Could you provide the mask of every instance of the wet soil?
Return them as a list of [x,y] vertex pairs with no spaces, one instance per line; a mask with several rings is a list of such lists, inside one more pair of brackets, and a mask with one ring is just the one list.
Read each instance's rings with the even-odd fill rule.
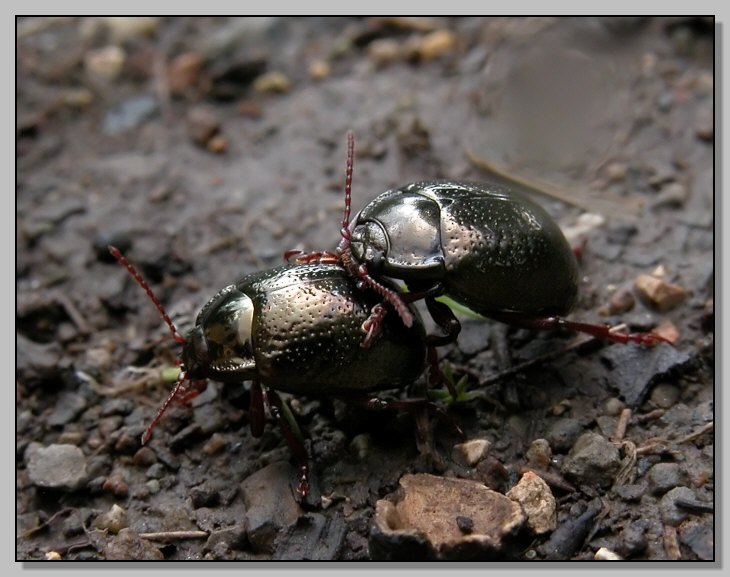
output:
[[[714,130],[713,21],[704,18],[626,18],[259,18],[170,18],[156,19],[28,18],[17,21],[16,446],[17,559],[369,559],[376,501],[395,493],[402,475],[421,472],[478,481],[503,494],[529,469],[544,477],[556,501],[556,530],[536,536],[526,529],[490,557],[503,560],[590,559],[610,552],[626,559],[714,559]],[[338,241],[344,190],[345,134],[351,128],[357,135],[352,207],[357,210],[387,188],[430,178],[485,180],[508,174],[548,209],[581,252],[580,299],[570,319],[658,331],[674,343],[650,348],[601,342],[566,332],[534,332],[465,317],[458,343],[438,350],[457,378],[466,377],[471,399],[445,407],[470,439],[486,439],[490,450],[474,464],[455,458],[453,446],[461,442],[450,419],[430,420],[399,411],[373,412],[329,398],[286,397],[304,431],[313,466],[313,489],[306,503],[295,500],[296,463],[278,428],[269,421],[260,439],[249,432],[250,385],[211,383],[201,397],[169,409],[145,448],[139,438],[170,388],[179,351],[146,295],[105,250],[113,242],[141,270],[181,331],[189,329],[199,309],[212,295],[244,274],[281,265],[285,249],[332,250]],[[389,558],[407,557],[396,540],[377,549]],[[661,294],[636,289],[646,274]]]

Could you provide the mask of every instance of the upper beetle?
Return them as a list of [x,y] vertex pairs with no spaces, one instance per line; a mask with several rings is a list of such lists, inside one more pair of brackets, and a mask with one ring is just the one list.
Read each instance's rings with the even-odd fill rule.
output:
[[[557,224],[542,207],[511,187],[503,184],[466,182],[452,180],[416,182],[384,192],[365,207],[350,221],[351,187],[354,156],[354,136],[349,131],[344,214],[341,231],[342,239],[336,251],[302,254],[294,250],[285,254],[288,259],[296,257],[297,262],[338,262],[355,277],[379,292],[396,310],[406,326],[413,322],[407,303],[423,298],[433,318],[445,332],[444,337],[430,336],[430,344],[443,344],[454,341],[460,330],[460,324],[449,307],[435,299],[442,294],[481,315],[514,325],[540,329],[567,328],[618,341],[652,345],[664,339],[650,333],[625,334],[607,326],[573,322],[563,318],[575,305],[578,288],[578,266],[574,253]],[[386,278],[399,279],[407,285],[408,293],[394,292],[381,283]],[[363,346],[369,346],[379,327],[379,320],[368,323]]]
[[268,404],[300,466],[299,492],[304,496],[308,490],[308,458],[297,426],[277,392],[282,391],[296,394],[338,396],[364,401],[374,409],[389,405],[370,396],[380,390],[401,388],[411,384],[424,372],[427,360],[425,330],[417,312],[412,310],[415,320],[409,328],[395,316],[379,318],[380,330],[378,339],[367,349],[361,348],[362,326],[381,307],[378,293],[358,287],[358,282],[340,266],[329,264],[288,265],[248,275],[221,290],[200,310],[194,326],[185,337],[180,334],[146,281],[116,248],[110,247],[112,253],[145,290],[159,310],[177,342],[182,345],[181,370],[177,383],[143,435],[144,444],[167,408],[174,400],[186,400],[203,390],[208,379],[239,383],[252,380],[250,419],[252,435],[261,436],[264,425],[264,403]]
[[570,311],[576,300],[578,281],[578,267],[573,252],[558,226],[543,208],[520,194],[501,185],[452,181],[428,181],[413,183],[381,194],[356,215],[351,224],[350,250],[353,262],[365,265],[372,276],[403,279],[411,291],[441,292],[476,312],[485,315],[500,311],[517,311],[526,315],[563,315]]

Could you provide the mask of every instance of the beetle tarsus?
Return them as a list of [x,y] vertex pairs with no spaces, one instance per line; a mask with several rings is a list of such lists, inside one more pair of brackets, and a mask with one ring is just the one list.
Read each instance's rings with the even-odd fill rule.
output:
[[490,318],[510,325],[539,330],[551,330],[564,329],[587,334],[603,340],[609,340],[623,344],[634,343],[648,347],[652,347],[664,342],[670,342],[666,339],[652,332],[626,333],[624,325],[615,326],[594,324],[572,321],[557,316],[531,317],[523,314],[510,312],[500,312],[498,313],[490,313]]

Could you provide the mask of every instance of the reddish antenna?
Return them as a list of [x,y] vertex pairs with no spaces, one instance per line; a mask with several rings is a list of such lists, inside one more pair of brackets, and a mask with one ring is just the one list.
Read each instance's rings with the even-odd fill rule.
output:
[[[157,411],[153,420],[142,435],[142,444],[146,444],[149,440],[153,430],[171,403],[175,400],[186,402],[200,393],[204,388],[206,381],[196,381],[190,389],[184,384],[188,379],[187,372],[183,369],[178,376],[175,386]],[[114,257],[130,274],[146,293],[157,309],[170,330],[173,338],[178,344],[184,344],[185,340],[172,321],[164,307],[152,290],[150,286],[137,270],[122,254],[116,247],[109,245],[108,249]]]
[[108,245],[109,251],[120,264],[125,267],[130,274],[145,291],[153,303],[160,313],[164,321],[170,329],[174,340],[179,344],[183,344],[185,340],[180,334],[165,309],[148,284],[137,270],[122,254],[115,246]]
[[351,195],[354,161],[354,134],[352,130],[348,130],[346,135],[347,141],[346,181],[345,182],[345,206],[341,229],[341,234],[343,241],[340,245],[341,250],[349,249],[351,235],[349,229],[351,210]]

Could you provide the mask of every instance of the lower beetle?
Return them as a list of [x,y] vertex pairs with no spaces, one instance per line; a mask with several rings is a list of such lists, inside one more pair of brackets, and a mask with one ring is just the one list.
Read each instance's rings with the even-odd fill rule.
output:
[[254,437],[263,434],[264,401],[268,403],[300,467],[299,493],[305,497],[308,490],[308,459],[296,424],[291,418],[276,391],[310,395],[341,396],[367,402],[372,408],[382,408],[384,404],[368,396],[380,390],[401,388],[412,383],[423,373],[427,358],[425,330],[415,310],[410,310],[415,320],[408,328],[394,315],[383,317],[379,337],[368,350],[360,346],[362,326],[379,306],[380,296],[372,291],[359,288],[356,281],[340,266],[328,264],[290,265],[248,275],[218,292],[201,310],[192,329],[185,337],[181,336],[146,281],[116,248],[109,247],[112,254],[132,275],[152,299],[171,331],[174,339],[182,345],[181,372],[176,385],[143,435],[143,443],[148,442],[153,428],[173,400],[188,400],[203,390],[207,378],[223,382],[252,381],[251,428]]
[[[406,303],[423,298],[431,314],[446,334],[442,337],[431,337],[430,344],[446,344],[455,340],[460,330],[460,324],[449,307],[434,298],[443,295],[485,317],[526,328],[547,329],[566,328],[625,343],[629,341],[651,346],[665,339],[650,333],[622,334],[606,326],[574,322],[563,318],[575,305],[578,287],[578,265],[574,254],[558,225],[542,207],[506,185],[449,180],[416,182],[382,193],[350,220],[352,170],[354,158],[354,136],[349,131],[345,195],[345,209],[341,232],[342,239],[336,252],[301,253],[290,250],[284,257],[299,262],[339,262],[363,283],[379,291],[394,307],[406,325],[413,321]],[[409,293],[400,294],[380,285],[385,278],[399,279],[407,285]],[[369,346],[383,316],[374,316],[365,326],[367,333],[362,346]]]

